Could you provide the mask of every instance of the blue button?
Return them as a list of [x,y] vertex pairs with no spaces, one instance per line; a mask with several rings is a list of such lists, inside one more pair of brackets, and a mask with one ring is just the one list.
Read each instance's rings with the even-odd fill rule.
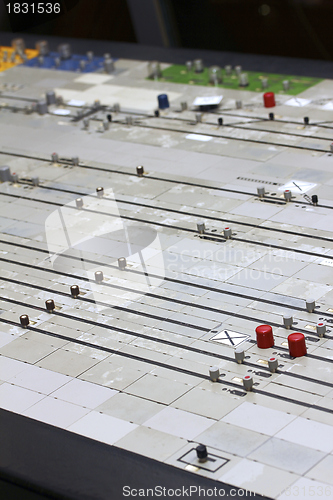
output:
[[170,107],[167,94],[161,94],[159,95],[158,96],[158,105],[159,109],[165,109]]

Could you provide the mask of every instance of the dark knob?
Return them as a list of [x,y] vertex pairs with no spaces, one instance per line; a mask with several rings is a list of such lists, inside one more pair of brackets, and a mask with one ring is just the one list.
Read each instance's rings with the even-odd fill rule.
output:
[[205,445],[204,445],[201,444],[196,447],[197,459],[198,457],[199,461],[206,461],[208,456],[208,454],[207,449]]
[[137,175],[142,176],[144,173],[144,168],[141,164],[140,166],[137,166],[136,169]]
[[55,308],[55,304],[53,299],[50,299],[45,302],[46,308],[49,311],[53,311]]
[[28,315],[21,315],[20,318],[20,322],[23,327],[25,327],[29,325],[29,319]]
[[70,289],[72,297],[77,297],[79,294],[80,293],[79,286],[75,285],[74,285],[70,287]]

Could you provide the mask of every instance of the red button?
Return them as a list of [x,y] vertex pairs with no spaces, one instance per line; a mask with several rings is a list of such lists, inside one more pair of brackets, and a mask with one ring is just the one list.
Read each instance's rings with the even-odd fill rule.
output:
[[272,328],[270,325],[261,325],[256,328],[257,343],[257,347],[265,349],[268,348],[273,347],[274,343],[274,340]]
[[275,105],[275,94],[272,92],[268,92],[263,94],[264,104],[264,106],[267,108],[276,106]]
[[305,336],[301,333],[293,333],[288,336],[289,353],[291,357],[300,357],[306,355],[307,353],[306,345],[305,340]]

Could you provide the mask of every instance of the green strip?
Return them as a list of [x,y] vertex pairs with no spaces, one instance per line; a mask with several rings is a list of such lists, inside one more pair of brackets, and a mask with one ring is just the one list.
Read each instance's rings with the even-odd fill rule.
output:
[[[288,95],[297,95],[324,80],[310,77],[296,76],[244,71],[248,77],[249,85],[245,87],[240,87],[238,77],[233,70],[231,75],[227,76],[224,69],[222,69],[222,83],[215,85],[209,83],[209,72],[207,67],[202,73],[197,73],[187,70],[186,66],[180,65],[173,65],[162,71],[162,77],[157,80],[167,82],[211,87],[226,88],[236,90],[245,90],[257,92],[273,92],[277,94]],[[288,79],[290,86],[289,90],[284,91],[282,82]],[[263,78],[268,78],[268,87],[263,90],[261,82]]]

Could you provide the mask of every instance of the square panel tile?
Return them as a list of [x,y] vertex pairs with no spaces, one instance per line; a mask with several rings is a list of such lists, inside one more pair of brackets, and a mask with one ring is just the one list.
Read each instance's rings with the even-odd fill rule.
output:
[[8,333],[0,332],[0,348],[12,342],[15,338],[16,337]]
[[245,457],[264,443],[268,438],[267,436],[250,430],[244,429],[221,421],[216,423],[204,432],[196,437],[197,441],[222,451]]
[[307,472],[306,476],[309,478],[324,482],[329,484],[333,486],[333,478],[332,474],[333,462],[333,455],[331,454],[322,459],[320,462]]
[[42,394],[4,382],[0,387],[0,407],[4,409],[18,413],[21,413],[33,405],[42,400],[45,396]]
[[191,440],[206,430],[216,422],[211,419],[193,414],[185,411],[170,407],[167,407],[156,415],[147,420],[144,424],[145,426],[186,439]]
[[137,424],[142,424],[165,408],[165,406],[161,404],[148,400],[140,398],[124,393],[118,393],[96,408],[97,411],[107,414],[111,416]]
[[25,369],[15,376],[9,379],[9,383],[30,389],[47,395],[54,391],[60,387],[68,383],[72,378],[58,373],[35,366],[31,365],[26,365]]
[[109,387],[118,390],[123,390],[128,386],[145,375],[145,372],[129,367],[131,366],[122,365],[118,362],[114,364],[112,355],[109,360],[104,360],[95,365],[80,375],[80,378],[89,382]]
[[206,416],[218,420],[240,405],[244,401],[223,395],[222,390],[217,393],[199,388],[193,388],[184,395],[176,400],[172,405],[173,407],[177,408],[200,415]]
[[276,437],[297,444],[304,444],[306,441],[306,446],[317,450],[329,453],[333,450],[333,427],[326,424],[308,420],[298,416],[296,419],[276,434]]
[[187,392],[192,387],[179,382],[175,382],[155,376],[147,374],[126,388],[126,392],[130,394],[166,404],[170,404],[175,400]]
[[319,462],[325,456],[324,453],[313,449],[276,438],[271,438],[253,452],[248,455],[249,458],[265,464],[302,475],[306,473],[309,469]]
[[47,356],[42,360],[38,362],[38,366],[70,376],[76,377],[98,363],[99,361],[95,359],[75,353],[61,349],[58,350]]
[[58,427],[65,428],[67,427],[88,413],[89,410],[79,406],[47,396],[42,400],[24,412],[23,415]]
[[78,379],[73,379],[52,393],[52,397],[75,404],[88,408],[93,409],[100,405],[113,396],[117,394],[117,391]]
[[126,436],[115,443],[115,446],[140,454],[153,459],[163,461],[183,447],[188,441],[172,435],[142,426],[140,426]]
[[0,355],[0,379],[4,381],[8,380],[24,370],[29,366],[28,364],[21,361],[19,361],[15,359],[9,358],[3,355]]
[[24,361],[34,364],[45,357],[55,350],[55,348],[45,344],[23,338],[17,338],[10,343],[4,346],[0,349],[0,353],[5,356],[7,356],[17,360]]
[[242,270],[226,281],[233,284],[240,285],[249,288],[253,288],[264,291],[269,291],[273,289],[278,287],[282,282],[286,280],[286,276],[279,276],[281,275],[265,272],[247,268]]
[[222,421],[258,432],[270,435],[273,435],[293,421],[296,417],[281,411],[275,410],[250,403],[244,402],[244,403],[231,412],[222,419]]
[[94,411],[91,412],[79,420],[74,424],[69,426],[68,430],[76,433],[111,445],[138,427],[136,425],[114,417]]
[[300,476],[256,462],[247,459],[243,459],[231,469],[220,477],[221,481],[264,495],[266,495],[270,498],[276,498],[284,490],[295,482]]

